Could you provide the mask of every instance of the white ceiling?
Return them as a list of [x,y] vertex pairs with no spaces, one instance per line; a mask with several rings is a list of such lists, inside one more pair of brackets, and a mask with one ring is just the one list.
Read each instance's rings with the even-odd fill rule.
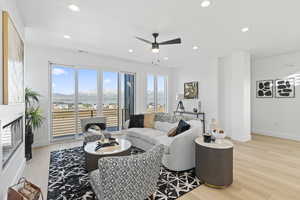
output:
[[[182,37],[183,45],[161,46],[160,58],[169,57],[168,61],[161,60],[162,65],[173,67],[184,66],[207,56],[223,56],[235,50],[246,50],[251,52],[254,56],[261,57],[293,51],[300,50],[300,27],[299,23],[300,15],[300,0],[212,0],[212,5],[208,8],[200,8],[201,0],[67,0],[18,0],[18,6],[24,18],[24,22],[27,28],[26,38],[28,42],[75,49],[81,49],[89,51],[147,63],[151,63],[153,56],[148,45],[136,40],[133,36],[139,36],[152,41],[152,32],[160,32],[159,41]],[[68,4],[77,4],[80,8],[80,12],[73,12],[68,9]],[[241,28],[246,26],[251,29],[246,33],[241,33]],[[71,40],[64,39],[62,35],[71,35]],[[192,50],[193,45],[199,45],[198,51]],[[134,49],[133,54],[128,53],[128,49]]]

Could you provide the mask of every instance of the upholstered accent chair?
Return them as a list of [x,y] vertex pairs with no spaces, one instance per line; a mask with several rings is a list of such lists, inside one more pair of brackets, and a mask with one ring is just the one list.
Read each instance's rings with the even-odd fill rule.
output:
[[153,148],[146,152],[141,154],[128,156],[116,157],[104,157],[98,160],[98,165],[99,169],[93,171],[89,174],[91,182],[92,187],[98,199],[99,200],[142,200],[147,198],[153,195],[157,188],[157,183],[160,173],[161,163],[164,149],[163,145],[157,145],[153,147]]
[[[106,125],[106,117],[102,116],[98,117],[96,117],[86,118],[80,119],[82,132],[83,134],[84,140],[83,144],[85,147],[86,143],[95,141],[101,139],[101,135],[93,133],[88,131],[87,128],[90,124],[94,124],[98,125],[101,130],[104,131],[103,129],[105,129]],[[104,132],[105,137],[110,137],[111,135],[110,133],[106,132]]]

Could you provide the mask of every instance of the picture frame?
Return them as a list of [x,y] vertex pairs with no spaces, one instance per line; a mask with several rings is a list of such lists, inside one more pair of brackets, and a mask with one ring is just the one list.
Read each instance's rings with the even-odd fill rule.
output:
[[198,92],[199,94],[198,87],[198,82],[194,81],[195,82],[190,82],[184,83],[184,99],[198,99]]
[[24,89],[24,43],[15,25],[12,20],[7,11],[2,11],[3,47],[3,105],[15,104],[19,104],[24,103],[25,99],[24,98],[25,94]]
[[256,81],[256,98],[273,98],[274,96],[274,81],[272,80],[258,80],[260,81]]
[[295,98],[295,79],[293,78],[289,78],[287,79],[276,79],[275,82],[275,98]]

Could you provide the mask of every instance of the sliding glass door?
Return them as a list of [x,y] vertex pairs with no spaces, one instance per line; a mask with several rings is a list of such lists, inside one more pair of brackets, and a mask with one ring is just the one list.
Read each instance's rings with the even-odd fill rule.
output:
[[116,131],[121,128],[125,120],[129,119],[130,114],[134,114],[135,94],[135,74],[120,72],[109,72],[92,69],[79,69],[75,67],[70,67],[54,65],[51,66],[52,74],[52,139],[62,139],[68,137],[76,137],[82,133],[82,128],[80,124],[80,119],[102,115],[107,117],[107,130],[112,131]]
[[111,131],[116,131],[123,127],[125,121],[129,118],[130,114],[134,114],[135,94],[135,74],[122,72],[103,72],[103,108],[102,112],[105,117],[106,115],[107,121],[107,129]]
[[55,65],[52,69],[52,136],[57,138],[67,136],[73,136],[77,131],[76,125],[75,98],[75,71],[73,68],[69,68]]
[[98,74],[96,70],[83,69],[79,69],[78,71],[77,69],[78,79],[78,90],[77,111],[78,133],[81,133],[81,128],[80,119],[90,117],[96,116],[97,114],[98,101],[97,100],[97,89],[98,91],[97,82],[98,78],[97,77]]
[[103,107],[102,114],[106,117],[107,121],[107,129],[111,131],[115,131],[119,130],[119,109],[118,88],[118,82],[119,84],[118,77],[118,72],[103,72]]
[[135,74],[122,72],[123,73],[119,73],[119,80],[120,85],[119,96],[120,103],[119,101],[120,109],[120,115],[119,120],[120,118],[120,124],[123,129],[124,122],[129,119],[131,114],[134,114],[135,108]]

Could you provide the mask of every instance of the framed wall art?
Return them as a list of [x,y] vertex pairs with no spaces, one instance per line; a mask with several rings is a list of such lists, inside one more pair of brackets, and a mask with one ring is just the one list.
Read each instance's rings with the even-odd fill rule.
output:
[[184,99],[198,99],[198,82],[187,82],[189,83],[184,83]]
[[279,79],[275,80],[275,97],[278,98],[295,98],[295,79],[293,78],[289,78],[291,79]]
[[256,82],[256,97],[259,98],[273,98],[273,80],[261,80]]
[[7,11],[3,11],[2,15],[3,25],[3,68],[3,104],[15,104],[24,103],[24,45],[23,41]]

